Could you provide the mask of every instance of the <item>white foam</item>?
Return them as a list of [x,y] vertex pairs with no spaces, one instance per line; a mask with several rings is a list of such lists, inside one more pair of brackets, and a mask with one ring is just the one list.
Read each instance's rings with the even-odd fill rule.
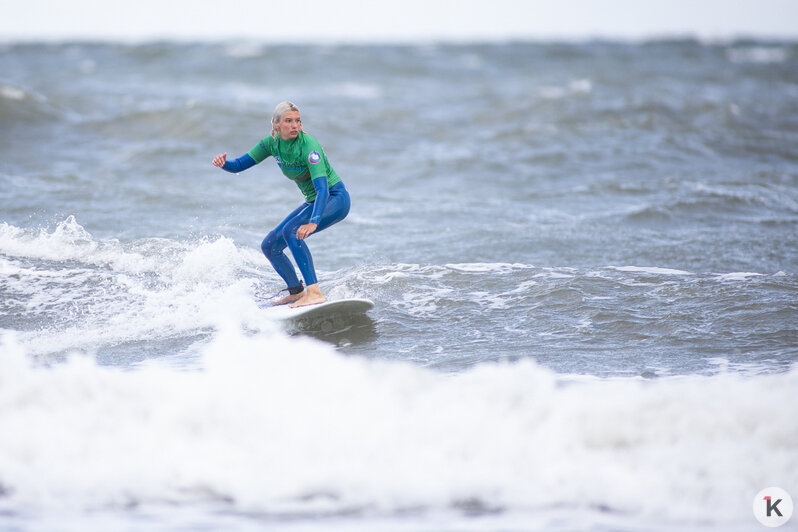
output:
[[25,91],[15,87],[4,85],[0,85],[0,97],[10,100],[17,101],[21,101],[25,99],[26,95]]
[[638,273],[642,273],[656,275],[692,275],[691,272],[681,270],[657,267],[620,266],[622,267],[610,266],[607,268],[623,272]]
[[429,286],[422,286],[418,292],[404,292],[402,295],[402,300],[394,303],[394,306],[405,309],[410,315],[417,316],[424,316],[435,313],[439,307],[439,303],[441,299],[451,295],[454,291],[444,288],[436,288]]
[[[119,241],[95,239],[70,216],[52,232],[23,230],[6,224],[0,224],[0,251],[11,258],[0,261],[0,270],[9,274],[2,279],[3,293],[25,307],[26,315],[49,325],[20,333],[19,337],[30,354],[56,353],[71,349],[88,350],[121,343],[181,336],[213,329],[221,316],[232,316],[256,330],[272,327],[257,309],[253,295],[260,256],[250,249],[238,249],[232,240],[223,237],[184,243],[163,239],[149,239],[122,245]],[[35,262],[35,266],[27,265],[26,259],[47,259],[55,263]],[[64,267],[63,261],[73,262]]]
[[752,46],[754,47],[730,48],[726,53],[728,60],[734,63],[760,63],[764,64],[775,63],[784,63],[788,58],[788,50],[782,47]]
[[593,88],[591,80],[587,79],[578,79],[568,83],[567,87],[553,86],[544,86],[538,89],[538,93],[541,98],[553,100],[562,99],[569,95],[582,96],[590,94]]
[[5,276],[18,275],[22,270],[17,265],[6,259],[0,256],[0,275]]
[[579,94],[584,95],[588,94],[592,92],[592,82],[588,79],[579,79],[569,83],[569,89],[572,94]]
[[352,223],[358,225],[372,227],[378,227],[386,223],[382,219],[374,217],[369,217],[361,215],[357,213],[352,213],[347,216],[347,223]]
[[[529,517],[568,508],[607,508],[634,524],[663,523],[674,528],[686,523],[746,524],[750,510],[738,503],[771,483],[798,487],[794,465],[798,460],[798,427],[792,416],[774,424],[761,403],[794,405],[798,374],[766,375],[639,379],[562,379],[529,361],[514,364],[480,365],[460,375],[443,375],[407,364],[342,356],[326,345],[282,334],[254,304],[252,268],[258,253],[224,238],[185,242],[151,239],[125,244],[93,238],[72,218],[53,231],[32,232],[0,224],[0,268],[6,293],[23,294],[30,313],[76,309],[77,314],[47,329],[6,336],[0,344],[0,487],[0,512],[44,512],[83,511],[165,503],[183,508],[210,500],[234,511],[273,514],[283,510],[308,515],[368,508],[373,513],[393,515],[409,508],[447,510],[469,501]],[[209,340],[196,342],[190,350],[199,361],[190,371],[155,362],[124,369],[101,366],[85,355],[51,367],[31,366],[36,355],[69,349],[86,350],[120,342],[188,335],[185,331],[202,331]],[[529,265],[505,263],[467,263],[443,265],[400,264],[368,272],[372,279],[400,282],[417,274],[429,278],[534,269]],[[395,306],[416,313],[434,312],[454,291],[419,285]],[[489,308],[504,308],[507,295],[471,291],[469,299]],[[559,278],[571,269],[544,269],[518,286],[528,290],[545,277]],[[75,260],[68,268],[26,259]]]
[[527,269],[532,267],[523,264],[515,263],[451,263],[444,265],[448,268],[459,272],[470,273],[481,273],[498,272],[496,273],[506,272],[518,269]]
[[758,277],[763,276],[763,274],[751,272],[734,272],[732,273],[722,274],[718,275],[718,279],[725,281],[746,281],[754,277]]
[[798,372],[745,378],[733,375],[641,380],[593,380],[560,384],[554,374],[529,362],[482,365],[459,375],[443,375],[403,363],[367,360],[339,355],[325,345],[272,332],[244,333],[229,321],[203,350],[203,370],[180,371],[154,364],[127,371],[97,365],[89,358],[76,356],[63,365],[31,367],[22,344],[6,336],[0,349],[0,477],[7,494],[0,502],[4,509],[24,508],[32,512],[69,508],[89,511],[135,504],[191,505],[204,500],[227,501],[232,510],[261,513],[368,510],[372,514],[400,512],[407,508],[440,510],[464,500],[532,515],[542,512],[603,507],[635,524],[741,526],[750,523],[750,495],[773,482],[789,490],[798,488],[798,421],[786,412],[794,409]]
[[141,254],[124,252],[117,240],[99,242],[95,241],[90,233],[79,224],[74,216],[70,215],[51,232],[46,229],[33,230],[19,228],[4,222],[0,224],[0,252],[13,257],[24,257],[60,261],[76,260],[99,266],[109,266],[115,269],[138,272],[155,267],[158,261],[145,261]]

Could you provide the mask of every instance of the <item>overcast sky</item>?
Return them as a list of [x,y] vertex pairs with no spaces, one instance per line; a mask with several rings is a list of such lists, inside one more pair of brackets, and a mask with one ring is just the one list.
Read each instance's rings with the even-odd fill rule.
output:
[[274,41],[326,42],[331,41],[461,40],[530,39],[582,39],[594,37],[638,38],[670,36],[692,36],[704,39],[727,39],[743,36],[798,39],[798,0],[395,0],[367,2],[363,0],[300,0],[296,2],[253,0],[137,0],[122,2],[111,0],[4,0],[0,20],[0,40],[101,39],[143,40],[154,39],[226,39],[235,38]]

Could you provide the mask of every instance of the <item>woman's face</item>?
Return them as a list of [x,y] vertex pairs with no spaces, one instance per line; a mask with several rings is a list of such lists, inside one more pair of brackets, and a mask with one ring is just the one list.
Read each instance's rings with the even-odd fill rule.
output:
[[297,111],[287,111],[282,116],[277,125],[277,130],[280,136],[284,140],[288,140],[297,138],[298,134],[301,130],[301,124],[300,113]]

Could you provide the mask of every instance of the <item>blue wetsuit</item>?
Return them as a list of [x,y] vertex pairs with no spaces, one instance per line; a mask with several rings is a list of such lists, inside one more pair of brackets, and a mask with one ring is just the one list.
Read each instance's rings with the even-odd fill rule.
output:
[[[266,236],[261,246],[263,252],[281,278],[285,281],[290,293],[294,294],[302,291],[302,285],[291,262],[283,252],[286,247],[290,249],[304,280],[306,285],[317,284],[317,279],[310,250],[304,240],[300,240],[296,235],[299,227],[309,223],[316,223],[317,227],[313,234],[317,233],[344,219],[351,208],[349,195],[342,181],[338,180],[333,186],[328,186],[328,176],[322,176],[311,179],[315,195],[314,201],[306,201],[292,212]],[[237,173],[248,169],[259,162],[250,155],[252,151],[234,160],[227,161],[222,168],[228,172]],[[319,154],[313,151],[310,161],[312,165]],[[305,181],[311,178],[308,172],[303,178],[293,180]],[[306,185],[300,187],[308,196]],[[278,164],[282,165],[282,161],[278,160]]]

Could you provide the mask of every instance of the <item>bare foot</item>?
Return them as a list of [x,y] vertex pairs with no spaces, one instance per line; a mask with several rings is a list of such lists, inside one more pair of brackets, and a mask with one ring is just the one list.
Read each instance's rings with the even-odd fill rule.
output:
[[276,306],[289,304],[297,301],[301,299],[304,295],[304,291],[297,294],[290,294],[276,301],[272,302],[272,306]]
[[300,298],[290,305],[291,308],[294,308],[322,303],[326,301],[317,283],[312,285],[308,285],[306,290],[302,293]]

